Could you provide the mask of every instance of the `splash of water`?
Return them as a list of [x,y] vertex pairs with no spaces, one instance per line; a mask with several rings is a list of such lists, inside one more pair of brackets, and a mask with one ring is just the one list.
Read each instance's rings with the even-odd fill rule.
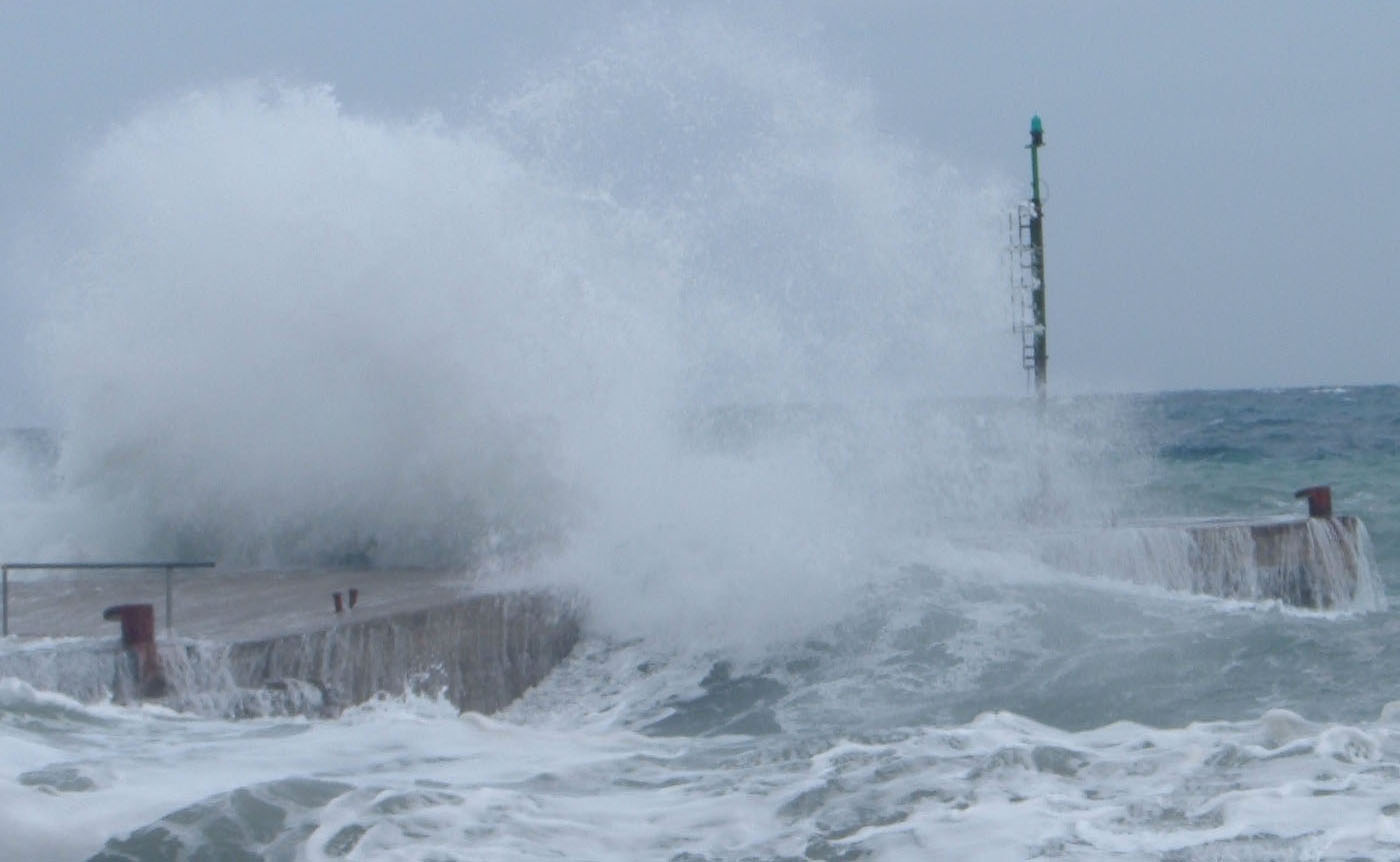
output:
[[64,421],[59,491],[34,545],[66,555],[193,554],[241,564],[352,563],[476,564],[566,551],[553,568],[637,605],[654,593],[667,627],[682,607],[714,626],[756,629],[771,616],[834,613],[871,532],[927,532],[933,524],[1004,519],[1024,508],[1049,469],[1075,488],[1084,442],[1070,432],[1032,446],[1027,415],[949,396],[1012,390],[999,264],[1007,184],[971,180],[914,146],[881,133],[873,100],[797,53],[697,15],[675,24],[634,23],[608,43],[560,61],[466,118],[381,119],[346,111],[329,87],[245,81],[194,91],[147,109],[114,130],[84,164],[70,195],[76,238],[52,251],[54,302],[41,340],[52,398]]

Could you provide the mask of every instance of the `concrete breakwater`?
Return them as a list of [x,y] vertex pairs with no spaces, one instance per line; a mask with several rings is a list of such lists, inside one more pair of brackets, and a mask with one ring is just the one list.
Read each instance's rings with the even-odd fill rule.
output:
[[[201,714],[236,717],[276,714],[330,715],[380,694],[417,693],[445,697],[460,709],[491,713],[509,704],[568,655],[580,635],[577,617],[570,603],[550,594],[537,592],[471,592],[458,575],[420,572],[206,573],[178,586],[175,631],[157,639],[155,667],[140,651],[124,647],[110,624],[100,630],[104,602],[117,595],[147,600],[158,585],[144,586],[138,577],[35,580],[18,588],[13,616],[21,631],[56,628],[59,617],[67,618],[67,628],[99,629],[65,637],[18,637],[0,647],[0,677],[10,677],[90,703],[110,697],[124,701],[152,695],[174,708]],[[334,611],[329,587],[355,583],[356,607],[339,598],[340,612]]]
[[1304,518],[1181,520],[1142,523],[1092,530],[1042,534],[1034,539],[1033,553],[1058,568],[1092,575],[1117,578],[1179,590],[1245,600],[1275,600],[1305,609],[1370,609],[1385,606],[1383,587],[1375,567],[1370,538],[1361,519],[1348,515]]
[[379,693],[398,693],[406,689],[425,694],[442,694],[461,710],[491,713],[506,706],[535,684],[570,653],[579,636],[578,624],[571,611],[555,598],[541,593],[511,593],[474,596],[454,605],[403,612],[375,618],[351,621],[318,631],[239,643],[230,646],[225,659],[229,673],[240,689],[284,685],[290,680],[311,682],[323,692],[327,707],[364,702]]

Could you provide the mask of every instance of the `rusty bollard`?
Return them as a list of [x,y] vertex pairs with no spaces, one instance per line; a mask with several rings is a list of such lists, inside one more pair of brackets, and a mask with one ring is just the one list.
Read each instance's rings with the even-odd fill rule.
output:
[[111,621],[119,620],[121,624],[122,649],[132,658],[134,674],[138,684],[139,696],[143,698],[160,697],[166,693],[167,685],[155,643],[155,620],[153,606],[149,604],[125,604],[109,607],[103,613],[104,620]]
[[344,609],[343,604],[342,593],[337,591],[332,594],[334,610],[336,614],[342,613]]
[[1320,485],[1304,488],[1295,492],[1295,498],[1301,499],[1306,498],[1308,502],[1308,515],[1312,518],[1332,518],[1332,508],[1331,491],[1329,486]]

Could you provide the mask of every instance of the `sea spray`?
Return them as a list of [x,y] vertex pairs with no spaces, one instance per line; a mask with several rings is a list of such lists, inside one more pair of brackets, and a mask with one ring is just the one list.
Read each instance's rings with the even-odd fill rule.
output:
[[969,396],[1018,391],[1001,267],[1007,183],[971,179],[914,145],[882,132],[872,99],[802,56],[699,16],[680,23],[638,22],[459,117],[380,118],[346,110],[329,87],[252,79],[198,90],[153,105],[114,129],[82,165],[68,196],[75,229],[51,250],[52,304],[40,344],[63,434],[57,489],[47,507],[10,532],[27,549],[71,556],[200,556],[232,565],[442,565],[537,569],[596,594],[601,614],[639,615],[641,628],[743,638],[792,637],[841,611],[862,584],[848,563],[894,537],[946,534],[1044,518],[1095,519],[1112,507],[1093,466],[1122,436],[1113,418],[1041,418],[1028,409]]
[[[241,83],[158,107],[114,132],[90,162],[76,194],[90,237],[71,303],[54,316],[47,334],[55,398],[67,417],[60,471],[69,490],[116,523],[89,540],[103,552],[190,551],[242,562],[306,562],[344,555],[434,563],[471,560],[481,545],[515,547],[547,539],[570,513],[564,493],[572,447],[587,446],[636,414],[637,388],[665,361],[666,314],[646,310],[650,296],[664,304],[666,265],[628,223],[525,171],[491,142],[428,122],[394,126],[344,115],[328,90]],[[616,294],[643,282],[653,291],[627,305]]]

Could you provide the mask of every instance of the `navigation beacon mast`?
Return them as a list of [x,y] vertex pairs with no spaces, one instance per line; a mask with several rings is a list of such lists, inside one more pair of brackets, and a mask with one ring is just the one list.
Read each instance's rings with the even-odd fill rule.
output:
[[1038,158],[1038,149],[1044,145],[1042,123],[1039,115],[1033,115],[1030,128],[1031,142],[1028,146],[1031,152],[1032,178],[1032,214],[1029,227],[1032,250],[1032,305],[1034,324],[1034,338],[1033,355],[1037,397],[1043,401],[1046,395],[1047,375],[1046,306],[1044,272],[1043,219]]
[[[1043,402],[1046,396],[1047,376],[1046,304],[1044,275],[1043,210],[1040,189],[1038,150],[1044,145],[1042,119],[1036,114],[1031,120],[1030,130],[1031,142],[1027,147],[1031,152],[1032,194],[1030,201],[1019,205],[1017,211],[1016,238],[1013,244],[1013,253],[1019,264],[1019,275],[1013,272],[1013,280],[1021,299],[1020,321],[1016,327],[1022,335],[1023,367],[1033,375],[1037,397]],[[1025,320],[1027,298],[1029,302],[1030,321]]]

